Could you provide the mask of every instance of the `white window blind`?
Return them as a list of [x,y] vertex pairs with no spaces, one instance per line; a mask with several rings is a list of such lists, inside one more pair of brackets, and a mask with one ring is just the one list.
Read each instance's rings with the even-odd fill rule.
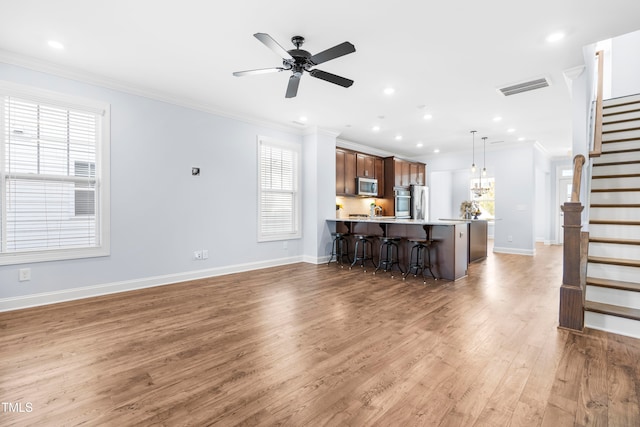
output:
[[258,145],[258,174],[259,178],[258,193],[258,240],[262,241],[292,239],[300,237],[300,215],[299,178],[300,149],[298,145],[282,143],[259,138]]
[[50,253],[44,257],[23,257],[21,262],[78,257],[82,254],[61,256],[51,255],[57,251],[66,251],[99,248],[104,244],[101,232],[101,166],[99,161],[103,115],[99,112],[75,106],[66,106],[59,100],[49,103],[45,100],[4,94],[2,98],[1,113],[2,144],[0,148],[1,182],[0,212],[2,223],[0,234],[2,264],[12,263],[12,256],[23,254]]

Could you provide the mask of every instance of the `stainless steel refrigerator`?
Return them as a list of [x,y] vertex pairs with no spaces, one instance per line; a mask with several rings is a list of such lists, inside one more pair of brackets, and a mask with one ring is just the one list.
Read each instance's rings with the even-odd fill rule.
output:
[[418,220],[429,221],[429,190],[427,186],[415,185],[411,185],[411,215],[412,219]]

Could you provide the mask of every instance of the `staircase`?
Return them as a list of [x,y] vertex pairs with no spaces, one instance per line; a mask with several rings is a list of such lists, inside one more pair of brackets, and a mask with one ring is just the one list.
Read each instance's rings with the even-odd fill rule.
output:
[[589,221],[589,237],[585,305],[585,326],[624,335],[640,338],[640,95],[603,101],[602,155],[592,159],[592,170]]

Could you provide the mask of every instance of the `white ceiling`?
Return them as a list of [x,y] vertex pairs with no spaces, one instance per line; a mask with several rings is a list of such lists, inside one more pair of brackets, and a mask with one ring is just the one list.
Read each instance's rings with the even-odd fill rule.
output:
[[[445,152],[471,149],[470,130],[478,130],[476,143],[485,135],[489,142],[516,143],[518,137],[537,142],[553,156],[566,156],[571,146],[570,94],[562,72],[583,64],[582,46],[639,29],[640,2],[633,0],[542,0],[527,3],[509,0],[431,2],[423,0],[385,1],[320,1],[244,0],[221,2],[198,0],[115,0],[103,1],[73,0],[0,0],[0,61],[36,66],[62,67],[69,74],[231,116],[278,123],[298,129],[313,126],[339,131],[342,139],[407,156],[430,155],[436,147]],[[252,36],[257,32],[267,32],[286,49],[292,49],[291,36],[302,35],[307,39],[303,48],[314,54],[347,40],[354,44],[357,52],[322,64],[316,68],[356,80],[348,90],[304,74],[296,99],[284,99],[289,72],[240,77],[231,76],[233,71],[281,66],[280,58]],[[550,77],[551,87],[504,98],[496,87],[542,76]],[[546,43],[545,36],[559,29],[567,33],[565,39],[555,44]],[[56,51],[47,45],[48,39],[62,42],[66,49]],[[384,87],[395,87],[395,95],[383,95]],[[305,126],[294,124],[302,115],[309,118]],[[421,118],[427,112],[433,115],[432,121]],[[504,118],[497,124],[492,119],[496,114]],[[373,125],[381,126],[380,132],[372,132]]]

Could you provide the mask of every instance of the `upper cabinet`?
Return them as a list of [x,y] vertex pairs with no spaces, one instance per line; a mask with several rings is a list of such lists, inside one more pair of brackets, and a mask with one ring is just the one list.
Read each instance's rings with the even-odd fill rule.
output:
[[356,195],[356,153],[350,150],[336,149],[336,195]]
[[394,157],[385,158],[385,166],[386,178],[385,176],[386,187],[385,192],[388,194],[393,194],[393,187],[407,187],[411,185],[425,185],[426,181],[426,166],[424,163],[412,162]]
[[382,197],[384,193],[384,158],[340,148],[336,148],[336,195],[345,195],[347,196],[356,195],[356,177],[361,177],[374,178],[378,180],[378,197]]

